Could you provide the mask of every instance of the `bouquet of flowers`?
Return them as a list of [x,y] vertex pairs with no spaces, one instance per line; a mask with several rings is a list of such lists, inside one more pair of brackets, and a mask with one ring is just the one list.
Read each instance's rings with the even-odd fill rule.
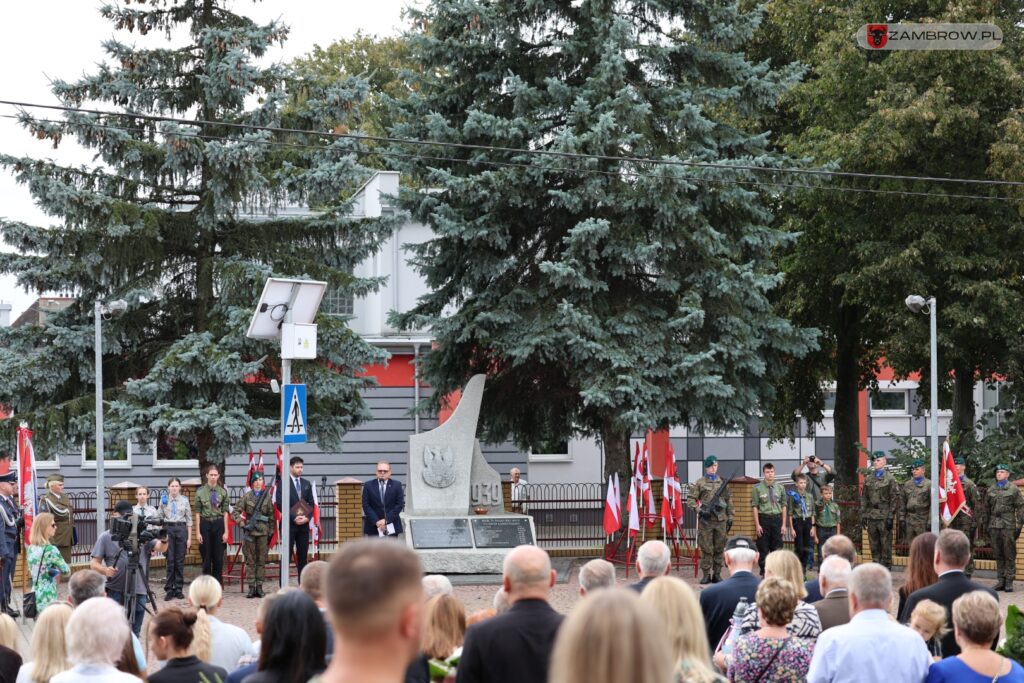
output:
[[428,661],[429,675],[432,683],[443,683],[448,680],[454,681],[457,666],[461,658],[462,648],[460,647],[455,650],[453,654],[444,659],[431,659]]

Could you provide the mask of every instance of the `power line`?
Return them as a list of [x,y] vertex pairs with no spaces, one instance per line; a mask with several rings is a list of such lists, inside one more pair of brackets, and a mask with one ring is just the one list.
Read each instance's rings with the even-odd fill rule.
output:
[[832,177],[954,184],[1024,187],[1024,182],[1019,181],[955,178],[835,171],[820,169],[770,167],[750,165],[731,164],[609,155],[587,154],[554,150],[517,148],[500,146],[427,140],[420,140],[329,131],[313,131],[262,125],[180,118],[131,112],[120,112],[33,103],[0,99],[0,104],[24,108],[34,108],[108,116],[116,116],[175,123],[192,126],[217,126],[291,134],[324,136],[351,140],[422,146],[439,146],[461,149],[518,154],[551,156],[583,160],[592,160],[684,166],[717,169]]

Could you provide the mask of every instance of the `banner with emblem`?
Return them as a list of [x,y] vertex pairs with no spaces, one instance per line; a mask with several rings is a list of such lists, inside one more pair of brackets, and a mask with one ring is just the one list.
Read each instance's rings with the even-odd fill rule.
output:
[[33,520],[37,512],[38,498],[36,487],[36,476],[32,438],[33,431],[29,430],[27,424],[23,423],[17,430],[18,487],[19,501],[24,517],[24,543],[27,548],[29,544],[29,537]]
[[940,462],[940,471],[938,491],[940,506],[940,516],[944,524],[948,525],[958,513],[965,512],[969,515],[973,514],[966,504],[966,496],[956,468],[954,457],[948,441],[944,441],[942,458]]

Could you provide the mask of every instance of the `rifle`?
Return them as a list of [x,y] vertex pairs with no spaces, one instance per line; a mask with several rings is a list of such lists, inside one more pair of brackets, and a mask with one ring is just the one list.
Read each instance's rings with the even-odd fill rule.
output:
[[728,479],[724,479],[721,485],[710,500],[706,506],[702,506],[699,514],[701,518],[707,521],[712,521],[714,516],[719,512],[722,507],[720,498],[726,487],[736,475],[734,475]]
[[259,513],[262,505],[269,491],[268,487],[264,486],[256,500],[255,506],[251,516],[248,516],[245,523],[242,527],[243,535],[243,540],[250,541],[253,539],[252,533],[255,529],[256,523],[269,520],[267,515]]

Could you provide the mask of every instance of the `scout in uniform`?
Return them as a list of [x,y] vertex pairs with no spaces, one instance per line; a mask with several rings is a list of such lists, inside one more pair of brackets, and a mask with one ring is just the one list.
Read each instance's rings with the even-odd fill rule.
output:
[[19,617],[20,613],[10,605],[13,587],[13,577],[17,561],[19,533],[19,523],[21,519],[21,511],[14,498],[17,474],[13,471],[0,475],[0,523],[3,527],[0,531],[0,587],[0,610],[13,618]]
[[207,468],[206,477],[207,483],[198,489],[195,495],[195,525],[197,529],[197,537],[203,562],[202,574],[213,576],[221,584],[225,547],[228,540],[228,525],[229,503],[227,490],[218,484],[219,472],[215,464]]
[[806,476],[798,473],[794,479],[796,488],[788,493],[787,506],[790,525],[789,529],[794,541],[794,550],[799,559],[806,573],[809,564],[813,563],[813,538],[815,534],[815,497],[807,491],[808,481]]
[[251,488],[245,492],[234,508],[231,518],[243,529],[243,553],[247,572],[251,571],[251,583],[247,598],[264,598],[263,584],[269,549],[268,543],[274,515],[274,502],[266,490],[262,471],[255,470],[251,473],[249,484]]
[[818,548],[818,566],[820,567],[822,559],[822,548],[825,542],[834,535],[841,533],[841,512],[839,504],[834,499],[834,489],[830,483],[822,487],[822,498],[816,503],[815,526]]
[[786,492],[783,485],[775,481],[775,469],[773,464],[765,463],[762,469],[764,477],[763,481],[755,485],[752,490],[752,508],[759,555],[759,567],[763,577],[766,557],[771,551],[783,548],[782,530],[787,526]]
[[716,456],[710,455],[703,460],[705,474],[690,486],[688,492],[688,505],[698,510],[700,517],[699,523],[698,542],[702,575],[701,584],[716,583],[721,580],[720,573],[723,565],[726,536],[733,523],[733,509],[730,492],[726,483],[717,475],[718,461]]
[[191,508],[188,498],[181,494],[181,482],[176,476],[168,480],[167,493],[161,499],[159,514],[165,522],[168,546],[166,556],[167,568],[165,582],[165,600],[170,600],[175,598],[184,599],[183,589],[184,565],[185,556],[191,545],[191,537],[193,522]]
[[903,483],[900,489],[900,506],[902,514],[902,519],[906,527],[905,543],[909,546],[914,538],[928,530],[931,504],[931,481],[924,476],[925,464],[923,460],[916,459],[911,462],[911,469],[912,478]]
[[871,553],[875,562],[891,570],[893,518],[898,501],[898,482],[886,468],[886,453],[876,450],[872,455],[873,471],[865,476],[861,498],[861,516],[868,533]]
[[995,557],[997,581],[994,589],[1012,593],[1016,570],[1016,542],[1024,522],[1024,500],[1017,486],[1009,481],[1009,467],[1005,464],[998,464],[996,468],[996,481],[988,490],[985,499],[982,526],[988,530],[988,534]]
[[74,543],[74,510],[70,500],[64,492],[64,474],[54,473],[48,476],[46,480],[47,492],[39,499],[39,512],[47,512],[53,515],[57,529],[50,542],[56,546],[65,562],[70,566],[72,559],[72,551]]
[[964,457],[956,457],[954,462],[963,488],[966,500],[966,509],[962,509],[953,519],[949,525],[952,528],[962,531],[968,538],[971,550],[971,558],[964,571],[965,575],[970,579],[975,569],[973,556],[974,552],[974,541],[976,518],[981,512],[979,504],[980,497],[977,485],[964,474],[966,465]]

